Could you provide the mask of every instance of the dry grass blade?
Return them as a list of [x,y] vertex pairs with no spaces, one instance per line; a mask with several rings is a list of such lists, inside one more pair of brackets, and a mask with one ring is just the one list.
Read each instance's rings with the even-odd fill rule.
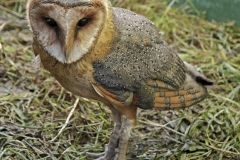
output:
[[0,9],[13,15],[19,18],[24,18],[24,15],[18,13],[5,7],[1,5],[0,4]]
[[77,98],[68,116],[63,126],[56,136],[51,140],[51,142],[55,141],[58,137],[63,131],[66,127],[68,125],[69,121],[75,110],[78,104],[79,100],[79,98]]

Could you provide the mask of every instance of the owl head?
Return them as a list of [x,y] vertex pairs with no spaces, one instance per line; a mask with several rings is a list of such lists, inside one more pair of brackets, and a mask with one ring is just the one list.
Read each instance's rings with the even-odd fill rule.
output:
[[97,42],[100,34],[103,28],[104,28],[105,22],[111,12],[112,8],[110,2],[107,0],[29,0],[27,6],[27,16],[29,23],[31,31],[32,30],[34,38],[44,50],[48,54],[55,58],[58,61],[62,63],[72,63],[80,59],[92,49]]

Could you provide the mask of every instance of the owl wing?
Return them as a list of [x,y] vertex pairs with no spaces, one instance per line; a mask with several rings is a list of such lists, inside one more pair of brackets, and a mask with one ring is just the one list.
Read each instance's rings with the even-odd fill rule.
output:
[[[109,56],[114,57],[115,69],[119,67],[135,79],[139,80],[151,78],[152,79],[161,80],[170,85],[174,88],[178,88],[184,83],[185,77],[186,68],[183,62],[167,43],[164,41],[162,36],[158,29],[151,21],[144,17],[131,11],[119,8],[114,8],[115,18],[115,24],[117,27],[117,31],[118,33],[111,52]],[[106,61],[110,60],[107,56]],[[115,64],[119,62],[119,65]]]
[[125,106],[132,104],[144,109],[159,108],[171,108],[186,107],[203,99],[206,95],[206,89],[197,83],[191,76],[188,69],[184,63],[172,49],[166,44],[158,30],[151,21],[142,16],[127,10],[118,8],[114,8],[114,12],[115,14],[116,36],[113,42],[109,53],[104,56],[104,59],[93,62],[94,73],[94,77],[97,83],[94,85],[94,89],[101,95],[114,104]]
[[[145,87],[153,89],[153,90],[150,94],[142,92],[142,93],[138,91],[137,93],[126,91],[123,95],[118,95],[108,91],[106,88],[100,85],[93,85],[93,87],[97,93],[106,99],[115,106],[124,108],[130,106],[136,106],[143,109],[161,109],[159,110],[166,109],[171,109],[184,108],[190,106],[199,102],[205,98],[208,94],[207,90],[202,84],[195,81],[188,74],[186,80],[182,88],[176,90],[172,90],[167,88],[163,81],[155,80],[148,80]],[[210,85],[214,84],[210,80],[206,79],[202,79],[203,75],[200,76],[201,81]],[[199,76],[199,72],[196,76]],[[139,94],[143,94],[140,97]]]

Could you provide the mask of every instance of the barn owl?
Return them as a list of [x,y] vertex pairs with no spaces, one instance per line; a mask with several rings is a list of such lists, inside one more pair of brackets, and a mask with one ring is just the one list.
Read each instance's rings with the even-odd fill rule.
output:
[[83,153],[87,156],[107,160],[122,160],[126,159],[127,144],[132,128],[136,123],[136,113],[138,108],[145,109],[171,109],[189,107],[203,100],[209,94],[205,85],[212,85],[212,82],[196,71],[190,64],[183,62],[173,50],[169,47],[156,27],[152,22],[145,17],[125,9],[113,7],[108,0],[29,0],[27,6],[27,16],[30,28],[33,34],[33,48],[34,52],[39,58],[42,67],[50,72],[60,83],[65,88],[76,95],[100,101],[107,105],[112,112],[114,127],[110,140],[104,152],[99,154],[89,153]]

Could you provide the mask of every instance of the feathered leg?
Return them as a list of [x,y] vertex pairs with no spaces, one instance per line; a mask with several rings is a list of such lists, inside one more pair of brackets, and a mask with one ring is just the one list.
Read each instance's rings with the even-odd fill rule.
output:
[[126,116],[122,116],[122,122],[121,131],[121,135],[119,139],[118,148],[118,150],[116,156],[114,160],[126,160],[126,155],[128,143],[128,141],[131,135],[132,125],[133,124],[132,120],[128,119]]
[[113,160],[116,154],[116,148],[118,147],[118,143],[121,132],[121,116],[115,109],[111,108],[114,124],[114,128],[112,133],[110,137],[109,143],[105,145],[105,151],[102,153],[94,153],[86,152],[82,154],[88,157],[95,158],[98,160]]

